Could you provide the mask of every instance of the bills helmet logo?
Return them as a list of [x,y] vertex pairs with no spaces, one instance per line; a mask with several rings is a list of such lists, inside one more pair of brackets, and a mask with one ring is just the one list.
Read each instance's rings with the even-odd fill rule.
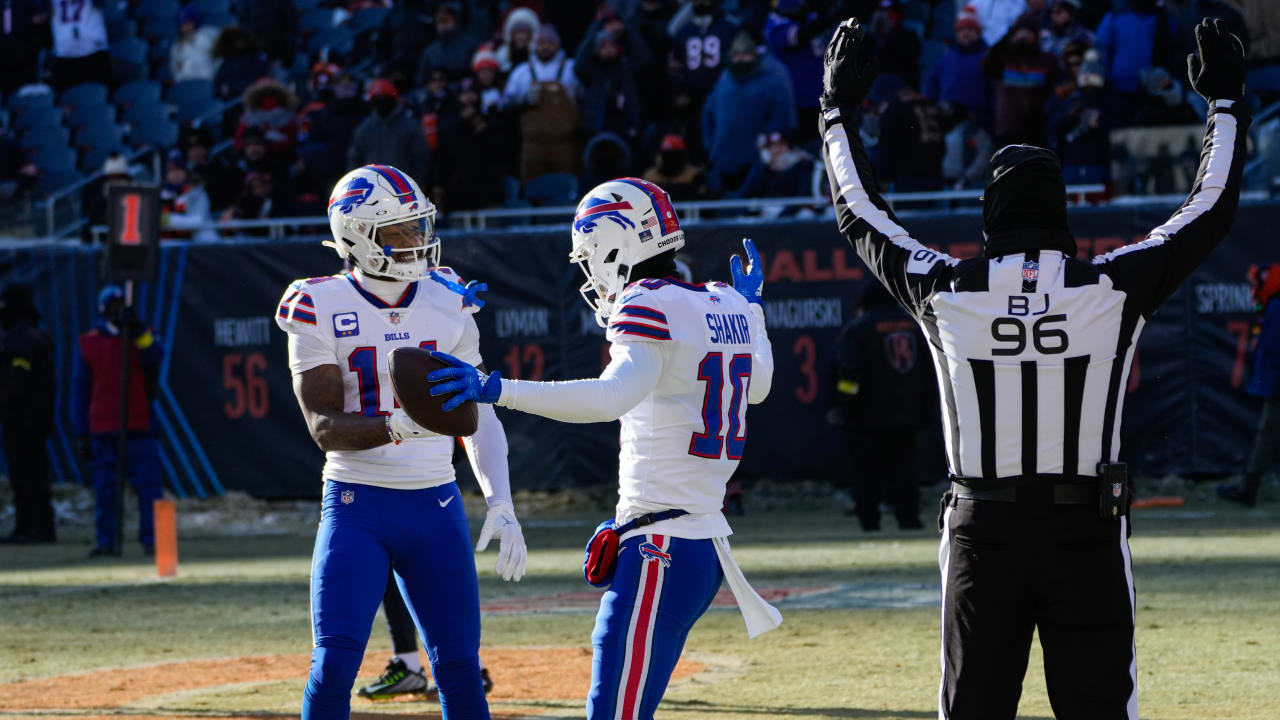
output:
[[658,546],[651,542],[644,542],[639,547],[639,551],[644,561],[651,562],[657,561],[664,567],[669,567],[671,563],[671,555],[661,550]]
[[615,194],[608,197],[588,197],[580,204],[573,225],[574,232],[589,233],[594,231],[597,222],[607,219],[625,228],[634,229],[635,223],[622,214],[621,210],[630,210],[634,209],[630,203]]
[[341,493],[341,502],[344,504],[352,504],[354,501],[354,490],[343,490]]
[[1038,262],[1032,261],[1023,262],[1022,269],[1022,278],[1025,283],[1033,283],[1037,281],[1038,277]]
[[363,204],[375,187],[370,181],[362,177],[357,176],[352,178],[342,189],[329,200],[328,211],[330,215],[336,210],[348,215],[354,208]]

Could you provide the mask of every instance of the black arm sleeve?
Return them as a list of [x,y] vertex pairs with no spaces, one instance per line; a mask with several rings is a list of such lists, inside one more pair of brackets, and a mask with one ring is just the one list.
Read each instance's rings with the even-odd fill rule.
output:
[[871,164],[862,145],[851,113],[842,116],[842,109],[823,108],[819,125],[823,136],[823,153],[840,232],[853,246],[859,256],[899,303],[917,318],[922,314],[932,293],[949,284],[952,270],[959,261],[943,253],[927,248],[911,237],[899,223],[888,205],[876,190],[877,186]]
[[1235,218],[1241,189],[1241,177],[1246,158],[1245,146],[1249,121],[1248,111],[1241,102],[1215,101],[1210,110],[1198,174],[1189,196],[1168,221],[1151,231],[1145,240],[1094,258],[1093,263],[1111,278],[1116,288],[1125,292],[1134,300],[1143,316],[1149,316],[1192,273],[1227,235]]

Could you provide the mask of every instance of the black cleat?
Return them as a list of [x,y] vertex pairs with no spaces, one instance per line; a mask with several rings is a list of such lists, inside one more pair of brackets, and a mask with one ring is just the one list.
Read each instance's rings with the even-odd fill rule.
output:
[[359,689],[357,693],[360,697],[373,701],[387,700],[404,695],[429,695],[433,691],[438,696],[434,683],[430,683],[422,671],[411,671],[400,658],[392,658],[381,676],[371,683]]

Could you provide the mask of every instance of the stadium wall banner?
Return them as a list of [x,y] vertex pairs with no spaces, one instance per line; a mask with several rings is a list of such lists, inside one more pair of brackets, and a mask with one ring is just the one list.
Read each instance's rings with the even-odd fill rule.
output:
[[[279,298],[290,280],[341,271],[337,257],[315,239],[163,245],[156,282],[140,286],[137,311],[161,335],[165,351],[153,414],[168,485],[177,496],[206,496],[236,489],[261,497],[316,497],[323,456],[310,439],[292,392],[284,335],[272,320]],[[1244,394],[1254,313],[1245,274],[1250,266],[1280,259],[1256,238],[1271,236],[1280,220],[1280,204],[1243,205],[1230,237],[1148,323],[1140,341],[1125,407],[1124,455],[1139,475],[1173,473],[1208,476],[1239,472],[1250,450],[1258,403]],[[765,308],[776,364],[771,396],[749,411],[750,440],[739,474],[745,478],[845,480],[851,472],[842,434],[824,422],[836,338],[872,277],[829,220],[711,222],[689,227],[685,258],[697,280],[728,279],[728,259],[747,235],[761,248],[766,269]],[[442,232],[445,261],[466,278],[488,282],[487,306],[477,315],[486,365],[507,377],[545,380],[595,377],[608,361],[604,334],[577,293],[582,273],[567,262],[568,232],[558,228],[542,232]],[[48,446],[56,479],[85,483],[88,470],[76,456],[70,422],[70,380],[78,334],[93,326],[99,249],[65,245],[11,246],[0,251],[0,279],[30,283],[56,344],[58,423]],[[508,433],[514,487],[540,489],[614,483],[617,468],[618,424],[571,425],[498,409]],[[1097,255],[1137,240],[1169,216],[1170,207],[1079,209],[1071,214],[1082,257]],[[967,258],[981,253],[980,215],[951,213],[914,215],[903,222],[924,244]],[[937,439],[928,446],[922,481],[937,480],[944,471]],[[472,484],[464,461],[457,463],[464,488]]]

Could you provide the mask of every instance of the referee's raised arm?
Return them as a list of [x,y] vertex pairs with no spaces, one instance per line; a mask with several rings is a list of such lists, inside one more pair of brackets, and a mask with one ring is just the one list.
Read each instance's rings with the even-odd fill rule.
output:
[[902,305],[918,317],[933,289],[948,283],[950,271],[958,262],[944,253],[924,247],[904,229],[878,191],[875,175],[858,133],[857,112],[876,78],[876,60],[866,52],[872,45],[864,40],[864,30],[852,20],[839,26],[826,52],[826,91],[821,99],[820,132],[823,139],[823,153],[840,231],[876,276]]

